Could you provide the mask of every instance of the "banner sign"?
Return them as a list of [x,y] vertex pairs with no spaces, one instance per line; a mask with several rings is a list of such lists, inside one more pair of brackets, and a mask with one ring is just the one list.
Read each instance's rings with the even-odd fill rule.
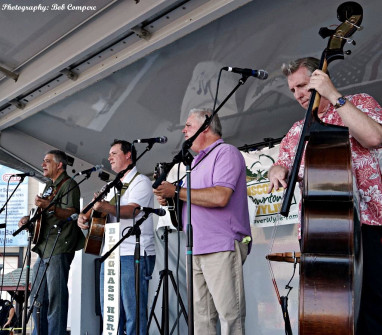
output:
[[[0,224],[6,224],[6,227],[0,229],[0,245],[4,245],[5,242],[6,247],[20,247],[27,245],[28,232],[24,230],[15,237],[11,235],[19,228],[18,223],[22,216],[28,215],[28,177],[25,177],[23,181],[19,186],[0,215]],[[7,200],[21,180],[21,177],[11,176],[20,172],[19,171],[0,165],[0,208],[3,208]]]
[[[120,251],[118,246],[105,261],[104,264],[104,300],[103,335],[113,335],[117,334],[119,321],[120,285]],[[104,253],[110,250],[120,239],[120,222],[116,223],[106,223],[105,228]]]
[[271,148],[265,148],[261,150],[249,152],[241,152],[245,159],[247,170],[247,187],[248,203],[250,219],[251,224],[257,227],[262,227],[273,226],[278,219],[280,224],[293,224],[298,223],[298,205],[301,197],[299,188],[296,186],[295,192],[288,217],[284,217],[278,214],[281,208],[284,188],[278,190],[268,194],[267,191],[269,186],[268,171],[277,158],[279,149],[279,144]]

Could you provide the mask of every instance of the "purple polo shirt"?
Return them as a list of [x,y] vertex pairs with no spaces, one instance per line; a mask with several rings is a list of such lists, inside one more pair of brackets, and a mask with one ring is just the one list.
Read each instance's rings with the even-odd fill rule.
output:
[[[235,251],[234,240],[240,241],[246,236],[251,236],[247,199],[246,176],[246,168],[243,156],[237,148],[226,143],[220,139],[200,152],[193,161],[192,168],[212,149],[211,153],[196,167],[191,171],[191,189],[198,189],[216,186],[221,186],[230,188],[234,191],[227,206],[223,208],[208,208],[192,204],[191,207],[191,221],[193,229],[193,254],[197,255],[225,251]],[[187,224],[187,212],[186,203],[183,204],[183,223]],[[214,148],[218,143],[223,143]]]

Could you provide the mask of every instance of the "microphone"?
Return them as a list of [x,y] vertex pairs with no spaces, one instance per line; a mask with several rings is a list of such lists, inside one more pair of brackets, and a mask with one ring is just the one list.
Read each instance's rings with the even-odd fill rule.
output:
[[223,70],[230,72],[241,74],[247,76],[251,76],[264,80],[268,78],[268,73],[264,70],[260,70],[244,69],[233,67],[223,67]]
[[16,174],[11,175],[17,177],[21,177],[34,176],[35,174],[35,172],[31,171],[29,172],[17,174]]
[[155,214],[159,216],[163,216],[166,215],[166,210],[162,208],[157,208],[157,209],[146,207],[137,207],[140,211],[144,211],[147,215],[147,213],[151,213]]
[[97,171],[103,168],[104,167],[101,163],[100,165],[97,165],[89,169],[87,169],[83,171],[77,173],[77,175],[82,175],[87,174],[85,175],[90,175],[92,172]]
[[138,139],[133,142],[140,143],[147,143],[151,144],[156,143],[161,143],[163,144],[167,142],[167,138],[166,136],[162,136],[160,137],[150,138],[142,139]]
[[66,223],[77,220],[79,215],[76,213],[73,214],[66,219],[63,220],[58,223],[59,224],[54,225],[55,228],[62,228]]

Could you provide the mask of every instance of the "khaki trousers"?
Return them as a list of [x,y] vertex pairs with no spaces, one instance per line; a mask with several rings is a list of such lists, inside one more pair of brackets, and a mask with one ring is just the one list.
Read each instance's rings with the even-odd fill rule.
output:
[[248,253],[248,245],[235,241],[235,251],[228,251],[202,255],[193,255],[193,279],[194,301],[194,331],[195,335],[213,335],[217,333],[216,330],[217,319],[219,316],[221,327],[221,335],[245,335],[245,315],[246,317],[243,271],[243,265]]

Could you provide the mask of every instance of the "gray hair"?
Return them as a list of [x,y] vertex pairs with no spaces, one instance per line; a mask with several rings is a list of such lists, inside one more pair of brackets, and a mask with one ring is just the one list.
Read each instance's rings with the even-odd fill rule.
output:
[[311,74],[312,73],[317,69],[318,69],[320,64],[320,60],[316,58],[312,57],[307,57],[303,58],[300,58],[296,60],[292,61],[288,64],[283,64],[281,68],[283,74],[288,77],[290,75],[296,72],[300,67],[304,67],[309,70]]
[[[196,108],[190,110],[189,115],[194,114],[200,120],[201,124],[205,121],[205,118],[207,114],[207,116],[211,116],[212,114],[212,110],[207,108],[203,108],[197,109]],[[215,114],[209,126],[212,132],[222,137],[222,128],[220,120],[217,114]]]
[[48,154],[52,154],[54,158],[54,161],[59,164],[60,163],[62,163],[62,167],[65,172],[67,167],[68,162],[68,158],[65,152],[64,152],[60,150],[51,150],[45,153]]

